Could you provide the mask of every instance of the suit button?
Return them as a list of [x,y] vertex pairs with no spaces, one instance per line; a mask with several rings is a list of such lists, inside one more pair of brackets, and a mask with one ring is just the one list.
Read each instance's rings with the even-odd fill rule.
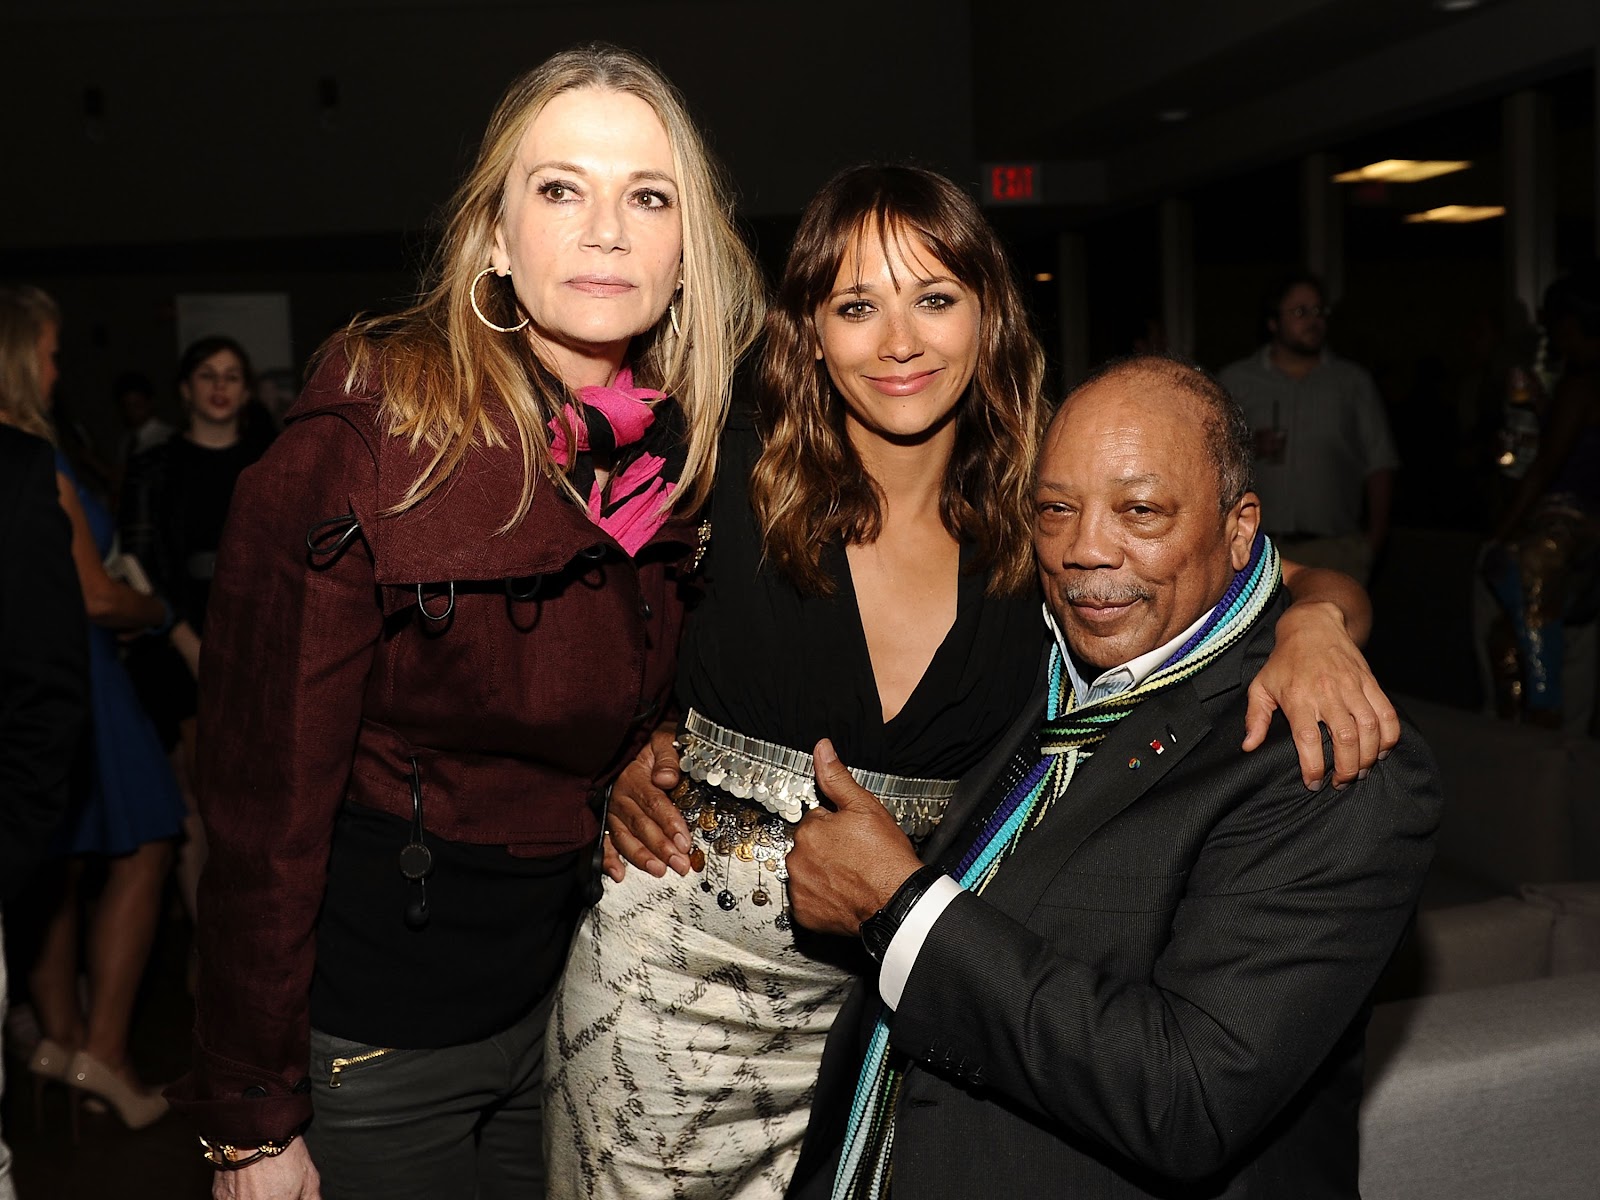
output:
[[640,615],[645,620],[649,620],[652,616],[652,610],[650,605],[646,602],[641,602],[640,607]]

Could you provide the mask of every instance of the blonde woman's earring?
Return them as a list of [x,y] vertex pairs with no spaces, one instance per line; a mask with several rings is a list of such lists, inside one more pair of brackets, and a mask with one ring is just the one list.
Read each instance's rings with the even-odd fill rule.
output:
[[[482,324],[495,331],[502,333],[508,333],[520,331],[529,324],[529,318],[525,316],[519,324],[510,327],[500,326],[487,318],[480,307],[476,298],[476,286],[486,275],[495,274],[494,267],[487,267],[476,276],[469,290],[469,298],[473,311]],[[510,272],[506,271],[506,277],[510,277]]]
[[669,303],[668,311],[669,319],[675,335],[681,339],[682,335],[677,309],[676,300],[682,293],[684,281],[680,278],[673,298]]

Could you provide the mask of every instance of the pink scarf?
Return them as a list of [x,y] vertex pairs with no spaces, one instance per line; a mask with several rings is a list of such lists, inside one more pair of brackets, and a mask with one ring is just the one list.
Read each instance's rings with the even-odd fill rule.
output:
[[[582,411],[570,404],[564,406],[562,419],[550,420],[552,456],[559,465],[567,467],[578,453],[593,450],[611,453],[638,442],[656,419],[649,401],[665,400],[665,394],[654,389],[634,387],[631,369],[623,367],[612,384],[587,386],[576,390]],[[644,546],[668,518],[666,505],[676,485],[660,478],[665,459],[646,451],[610,480],[610,510],[602,502],[603,489],[596,479],[588,498],[589,515],[631,556]]]

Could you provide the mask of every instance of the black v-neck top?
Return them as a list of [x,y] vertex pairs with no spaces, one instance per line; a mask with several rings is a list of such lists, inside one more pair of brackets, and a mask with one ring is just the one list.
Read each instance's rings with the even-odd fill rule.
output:
[[750,412],[734,410],[722,441],[717,487],[711,503],[711,540],[705,570],[708,592],[689,619],[680,655],[679,702],[738,732],[809,752],[821,737],[830,737],[847,766],[913,777],[954,779],[984,756],[1028,700],[1047,638],[1036,588],[1008,597],[985,596],[986,576],[968,570],[974,548],[962,545],[956,620],[902,710],[885,723],[843,543],[826,547],[822,562],[837,586],[830,596],[803,595],[772,564],[763,562],[758,527],[748,499],[748,479],[761,447]]

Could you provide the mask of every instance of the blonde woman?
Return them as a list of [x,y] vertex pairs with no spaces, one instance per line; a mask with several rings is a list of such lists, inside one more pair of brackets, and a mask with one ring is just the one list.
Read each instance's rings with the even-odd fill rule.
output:
[[201,887],[195,1068],[172,1096],[200,1127],[221,1197],[529,1197],[543,1188],[539,1097],[546,1013],[582,898],[593,883],[602,785],[640,749],[672,684],[684,586],[699,557],[693,513],[709,490],[732,367],[759,323],[758,279],[704,147],[671,85],[635,55],[597,45],[559,54],[513,84],[494,113],[475,164],[452,204],[430,291],[397,317],[356,323],[329,348],[279,441],[239,482],[213,585],[202,674],[198,794],[212,853]]

